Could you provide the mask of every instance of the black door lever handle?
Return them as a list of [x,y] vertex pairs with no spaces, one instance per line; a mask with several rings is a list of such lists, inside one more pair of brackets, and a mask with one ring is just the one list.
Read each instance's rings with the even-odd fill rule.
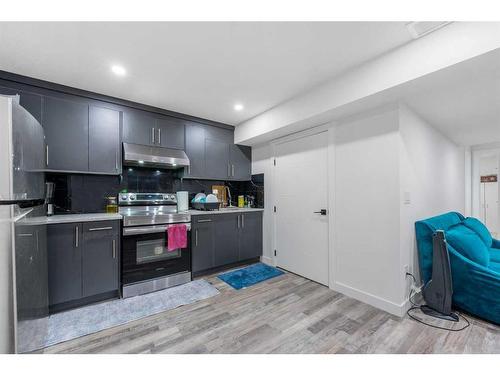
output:
[[327,211],[326,209],[322,209],[319,211],[317,211],[313,213],[318,213],[324,216],[325,215],[327,215]]

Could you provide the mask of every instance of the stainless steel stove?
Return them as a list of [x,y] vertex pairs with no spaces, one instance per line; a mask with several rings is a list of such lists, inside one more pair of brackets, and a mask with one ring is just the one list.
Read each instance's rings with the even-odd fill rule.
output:
[[[122,242],[122,294],[124,298],[147,293],[191,281],[190,213],[178,212],[176,195],[172,193],[121,193],[119,197],[119,212],[123,217]],[[186,248],[168,251],[168,227],[177,224],[187,225],[188,243]]]

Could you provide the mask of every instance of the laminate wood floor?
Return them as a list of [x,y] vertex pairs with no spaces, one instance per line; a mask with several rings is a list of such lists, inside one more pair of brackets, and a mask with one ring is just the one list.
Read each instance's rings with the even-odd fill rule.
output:
[[449,332],[424,326],[406,317],[401,319],[370,306],[333,291],[324,286],[290,273],[280,276],[239,291],[235,290],[212,275],[206,278],[222,292],[215,297],[50,347],[45,349],[43,353],[500,353],[500,327],[471,317],[471,326],[460,332]]

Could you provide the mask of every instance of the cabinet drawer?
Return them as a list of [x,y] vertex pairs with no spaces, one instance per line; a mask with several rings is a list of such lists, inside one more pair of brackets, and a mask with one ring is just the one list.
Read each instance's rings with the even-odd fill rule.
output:
[[87,238],[98,238],[110,236],[119,236],[119,221],[115,220],[108,220],[110,221],[87,222],[83,224],[83,232]]

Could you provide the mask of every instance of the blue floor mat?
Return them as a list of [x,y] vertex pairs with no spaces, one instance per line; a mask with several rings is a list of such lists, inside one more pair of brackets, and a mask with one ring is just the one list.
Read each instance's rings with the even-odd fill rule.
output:
[[275,277],[282,275],[284,272],[276,268],[267,265],[262,263],[259,263],[240,269],[223,274],[222,274],[217,277],[237,290],[248,287],[269,279]]

